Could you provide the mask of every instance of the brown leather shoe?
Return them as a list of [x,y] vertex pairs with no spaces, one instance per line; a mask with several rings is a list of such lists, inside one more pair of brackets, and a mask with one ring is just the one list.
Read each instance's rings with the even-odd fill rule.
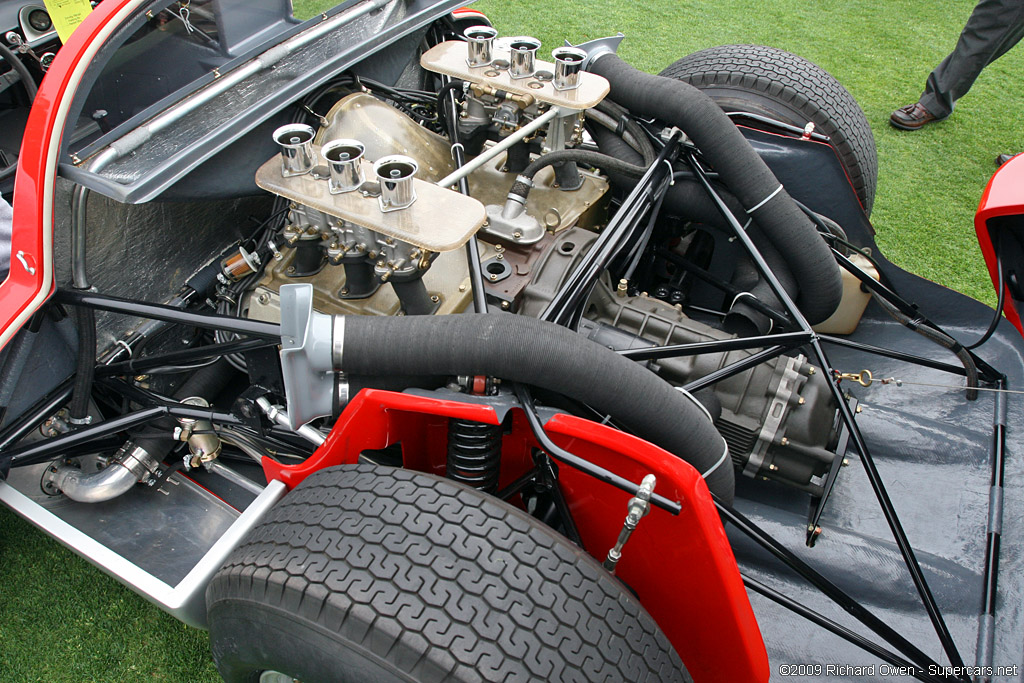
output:
[[891,125],[899,129],[906,130],[917,130],[927,124],[941,119],[933,115],[923,106],[918,102],[911,105],[900,107],[891,114],[889,121]]

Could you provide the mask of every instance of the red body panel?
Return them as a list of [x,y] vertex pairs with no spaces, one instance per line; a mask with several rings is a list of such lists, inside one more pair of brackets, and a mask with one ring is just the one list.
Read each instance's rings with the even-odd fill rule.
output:
[[[637,594],[683,658],[695,681],[726,683],[768,681],[768,657],[730,546],[703,478],[687,463],[646,441],[582,418],[561,414],[550,419],[544,428],[559,446],[633,481],[653,472],[657,477],[657,493],[683,504],[678,517],[656,508],[643,520],[626,547],[616,572]],[[401,443],[405,467],[440,474],[444,471],[448,417],[457,417],[496,425],[499,419],[491,406],[376,390],[365,390],[350,402],[323,445],[302,465],[286,466],[264,459],[268,479],[277,478],[293,488],[306,476],[323,467],[356,462],[361,451]],[[559,482],[579,528],[587,551],[602,560],[615,541],[625,517],[629,494],[564,465],[559,468]],[[511,432],[504,437],[501,482],[505,486],[532,466],[529,453],[536,444],[521,411],[513,412]]]
[[[988,221],[997,217],[1017,215],[1024,215],[1024,154],[1020,154],[1008,161],[993,175],[982,196],[975,218],[975,227],[978,241],[987,264],[994,287],[999,285],[995,254],[989,230]],[[1020,314],[1015,303],[1007,292],[1004,311],[1006,318],[1024,335]]]
[[52,188],[56,173],[56,155],[69,101],[77,84],[71,83],[75,69],[82,63],[84,54],[104,30],[105,24],[132,0],[107,0],[98,6],[74,32],[68,42],[57,54],[39,89],[29,116],[22,144],[15,184],[11,274],[0,286],[0,331],[4,332],[0,342],[1,347],[16,330],[11,328],[24,322],[26,316],[39,306],[53,288],[53,270],[44,265],[52,261],[51,237],[54,194]]

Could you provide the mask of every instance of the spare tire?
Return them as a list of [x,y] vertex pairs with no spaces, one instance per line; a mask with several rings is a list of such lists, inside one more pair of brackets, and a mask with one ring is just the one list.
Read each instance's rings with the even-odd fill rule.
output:
[[207,588],[211,648],[219,672],[228,683],[248,681],[457,681],[692,681],[667,637],[633,595],[584,550],[532,517],[494,497],[446,479],[409,470],[355,464],[316,471],[281,501],[235,550]]
[[743,111],[768,117],[802,128],[810,121],[814,123],[815,130],[829,137],[866,213],[870,215],[876,191],[878,166],[875,142],[865,115],[850,93],[829,73],[806,59],[777,48],[753,45],[726,45],[701,50],[680,59],[664,69],[660,75],[687,82],[707,93],[727,112]]

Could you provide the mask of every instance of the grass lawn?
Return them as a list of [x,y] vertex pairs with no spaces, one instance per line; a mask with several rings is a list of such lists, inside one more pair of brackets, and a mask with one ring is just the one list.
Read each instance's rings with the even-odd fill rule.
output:
[[[623,31],[627,36],[619,54],[638,67],[655,73],[682,55],[710,46],[731,43],[765,44],[795,52],[821,65],[847,87],[864,108],[879,148],[879,183],[873,218],[880,246],[891,259],[911,271],[992,304],[995,299],[974,238],[973,215],[998,153],[1024,151],[1024,89],[1019,86],[1024,68],[1024,46],[988,68],[951,118],[917,133],[896,132],[885,123],[893,108],[915,101],[931,68],[950,51],[975,1],[921,2],[917,0],[768,0],[677,0],[670,2],[591,0],[508,1],[484,0],[475,6],[489,14],[502,34],[531,34],[541,39],[547,51],[565,39],[578,42]],[[218,678],[208,655],[206,634],[180,624],[45,537],[4,509],[0,518],[0,681],[214,681]],[[300,11],[310,14],[322,3],[306,1]]]

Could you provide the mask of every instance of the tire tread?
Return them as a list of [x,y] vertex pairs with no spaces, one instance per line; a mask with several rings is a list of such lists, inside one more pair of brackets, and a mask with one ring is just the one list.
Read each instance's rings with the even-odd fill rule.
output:
[[585,552],[515,508],[451,481],[414,471],[359,465],[331,468],[315,473],[286,497],[230,556],[207,590],[214,658],[221,667],[217,615],[240,602],[260,601],[333,632],[417,680],[473,680],[650,681],[691,680],[671,644],[639,602]]

